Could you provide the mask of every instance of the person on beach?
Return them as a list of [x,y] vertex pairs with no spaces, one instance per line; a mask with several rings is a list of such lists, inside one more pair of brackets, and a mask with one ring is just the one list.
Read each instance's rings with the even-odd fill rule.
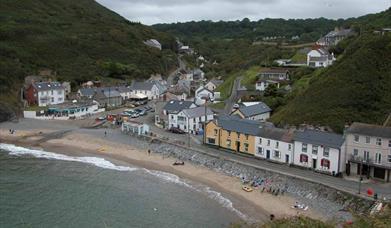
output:
[[148,154],[150,157],[151,152],[149,148],[148,150]]
[[107,136],[107,132],[105,130],[104,132],[104,136],[106,137]]

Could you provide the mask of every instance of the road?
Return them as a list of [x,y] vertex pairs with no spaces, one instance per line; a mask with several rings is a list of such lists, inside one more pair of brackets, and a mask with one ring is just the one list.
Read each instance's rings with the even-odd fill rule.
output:
[[180,54],[178,57],[178,63],[179,67],[174,71],[170,73],[170,74],[167,78],[167,83],[169,86],[174,85],[175,78],[178,72],[183,69],[186,69],[186,65],[184,61],[182,60]]
[[233,108],[233,105],[237,102],[238,98],[238,91],[240,88],[240,82],[242,78],[241,76],[237,78],[236,78],[232,87],[231,94],[229,98],[225,100],[226,105],[225,106],[224,113],[226,114],[230,114]]

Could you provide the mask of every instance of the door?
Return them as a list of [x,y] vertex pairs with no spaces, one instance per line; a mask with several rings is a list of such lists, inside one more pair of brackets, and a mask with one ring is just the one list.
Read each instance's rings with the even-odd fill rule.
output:
[[285,156],[285,162],[288,163],[289,163],[289,155],[287,153]]
[[270,159],[270,150],[267,150],[266,153],[266,159]]
[[385,178],[386,170],[382,168],[375,167],[374,170],[374,177],[380,179],[385,180]]
[[317,168],[317,159],[312,159],[312,168],[315,169]]
[[236,143],[236,151],[239,152],[240,150],[240,143],[238,140]]

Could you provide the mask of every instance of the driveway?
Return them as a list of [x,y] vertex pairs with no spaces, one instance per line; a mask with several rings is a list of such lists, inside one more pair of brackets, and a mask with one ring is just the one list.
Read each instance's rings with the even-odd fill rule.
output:
[[226,105],[225,106],[224,113],[226,114],[230,114],[233,108],[233,105],[237,102],[238,98],[238,91],[240,88],[240,82],[242,78],[241,76],[237,78],[236,78],[232,87],[232,89],[230,97],[226,100],[225,101]]

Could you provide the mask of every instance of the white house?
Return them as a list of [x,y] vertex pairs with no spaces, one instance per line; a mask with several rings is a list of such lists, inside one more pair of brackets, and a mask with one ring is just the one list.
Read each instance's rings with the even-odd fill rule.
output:
[[168,128],[175,127],[173,121],[170,125],[170,119],[180,112],[185,109],[194,108],[198,106],[193,102],[191,101],[175,100],[171,100],[165,103],[158,102],[156,105],[155,112],[155,125],[159,125],[164,127],[162,128]]
[[318,49],[314,49],[307,53],[307,66],[318,68],[321,67],[327,67],[331,65],[335,60],[334,54],[331,54],[326,50],[322,48],[316,48]]
[[66,94],[65,93],[65,89],[60,82],[36,82],[34,83],[33,83],[27,88],[26,93],[26,98],[29,104],[30,105],[47,106],[53,104],[60,104],[64,102]]
[[344,139],[342,135],[326,132],[314,130],[306,130],[302,131],[296,131],[293,136],[294,144],[294,163],[295,165],[312,169],[318,171],[334,175],[341,173],[345,171],[345,160]]
[[214,115],[212,111],[208,108],[202,107],[196,107],[194,108],[185,109],[177,113],[173,113],[169,114],[169,119],[168,119],[170,127],[176,127],[186,132],[193,134],[197,134],[203,130],[203,125],[205,122],[205,115],[206,117],[206,122],[213,120]]
[[286,130],[272,127],[265,127],[260,130],[259,134],[255,138],[255,156],[269,160],[282,163],[291,164],[293,163],[293,131]]
[[262,92],[266,90],[266,88],[267,88],[271,85],[276,85],[277,90],[279,87],[280,89],[280,83],[279,81],[263,79],[261,80],[259,80],[256,82],[255,89]]
[[195,92],[195,98],[199,99],[208,98],[210,100],[214,100],[215,98],[214,92],[210,90],[203,86],[200,86]]
[[148,81],[146,82],[134,82],[130,88],[131,88],[131,95],[138,95],[140,94],[145,95],[147,96],[149,100],[155,99],[159,99],[160,96],[167,90],[166,86],[162,85],[159,81]]
[[129,88],[124,86],[119,86],[121,87],[116,87],[115,90],[117,90],[120,94],[123,100],[125,101],[131,98],[132,92],[133,91]]
[[224,81],[222,80],[213,79],[209,81],[205,86],[205,88],[206,88],[211,91],[215,91],[217,87],[221,85]]
[[125,121],[127,122],[123,122],[121,126],[121,131],[125,133],[128,133],[140,135],[145,135],[149,133],[150,132],[149,125],[142,123],[134,121]]
[[266,121],[270,116],[272,109],[264,103],[262,102],[248,102],[250,103],[245,103],[241,104],[239,108],[233,110],[231,114],[232,115],[237,115],[243,119],[247,119],[261,121]]

